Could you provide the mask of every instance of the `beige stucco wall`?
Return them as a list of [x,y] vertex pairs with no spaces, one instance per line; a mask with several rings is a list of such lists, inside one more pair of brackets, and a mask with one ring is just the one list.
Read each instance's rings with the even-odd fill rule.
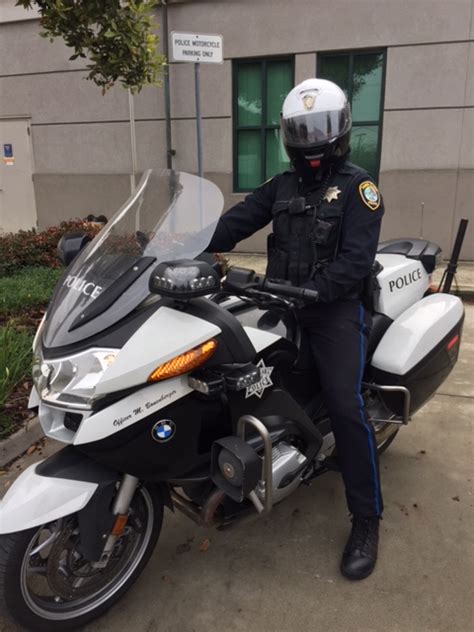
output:
[[[243,197],[232,192],[232,58],[295,53],[295,78],[297,82],[315,73],[317,51],[387,47],[386,84],[380,183],[386,202],[383,236],[420,235],[439,241],[445,250],[450,249],[455,225],[461,216],[470,216],[471,224],[462,256],[474,258],[473,222],[474,174],[474,27],[472,17],[474,0],[377,0],[296,0],[210,0],[169,5],[169,29],[223,33],[225,63],[201,67],[204,140],[204,163],[207,175],[222,187],[228,207]],[[66,209],[90,212],[94,187],[84,186],[85,181],[99,183],[101,179],[86,179],[87,174],[103,174],[97,207],[112,208],[118,197],[126,194],[126,184],[110,186],[112,175],[125,174],[131,169],[127,93],[117,87],[102,97],[99,89],[84,79],[81,61],[69,62],[69,51],[60,41],[50,42],[38,37],[38,21],[0,23],[0,115],[31,115],[38,213],[42,225],[63,217]],[[176,151],[175,167],[190,171],[196,171],[193,70],[190,64],[170,64],[173,146]],[[139,168],[166,166],[165,130],[163,89],[146,87],[135,99]],[[258,234],[240,245],[243,250],[252,251],[264,249],[264,234]],[[66,205],[67,195],[75,202]],[[110,192],[109,203],[103,196]]]
[[462,256],[471,260],[474,256],[474,111],[473,86],[474,64],[474,42],[388,48],[388,52],[380,184],[386,201],[387,213],[384,222],[384,235],[403,234],[414,234],[438,241],[446,253],[450,250],[460,217],[467,217],[470,221]]
[[84,218],[90,214],[99,215],[103,214],[108,218],[120,207],[130,194],[130,176],[126,174],[93,175],[67,174],[39,174],[34,177],[37,203],[42,212],[39,218],[39,225],[41,229],[56,224],[62,219]]

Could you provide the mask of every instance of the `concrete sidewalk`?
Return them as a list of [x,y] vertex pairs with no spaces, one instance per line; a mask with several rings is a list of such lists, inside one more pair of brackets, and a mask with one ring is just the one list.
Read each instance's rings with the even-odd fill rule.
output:
[[[166,512],[162,533],[153,557],[133,588],[109,613],[85,629],[89,632],[114,632],[119,628],[138,632],[320,632],[470,632],[474,629],[473,590],[474,586],[473,477],[473,447],[474,387],[472,376],[474,349],[474,305],[466,305],[466,317],[460,358],[454,371],[433,399],[403,429],[380,463],[385,504],[379,561],[374,575],[361,583],[352,583],[341,577],[338,568],[341,551],[350,528],[341,480],[335,472],[316,480],[310,488],[304,487],[273,510],[270,516],[221,531],[200,529],[181,514]],[[42,447],[14,464],[12,470],[0,477],[0,487],[5,490],[22,469],[58,448],[48,439]],[[1,632],[15,629],[0,621]],[[199,549],[206,538],[211,542],[204,552]]]

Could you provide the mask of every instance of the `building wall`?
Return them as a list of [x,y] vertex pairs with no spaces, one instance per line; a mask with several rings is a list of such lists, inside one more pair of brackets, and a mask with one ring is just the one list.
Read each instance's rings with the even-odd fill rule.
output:
[[469,217],[470,225],[463,251],[464,258],[474,258],[473,228],[474,170],[474,96],[472,87],[474,76],[474,42],[465,42],[388,48],[382,157],[380,183],[389,209],[384,222],[384,234],[395,234],[402,229],[405,234],[422,235],[439,243],[445,251],[450,249],[460,217]]
[[[387,209],[383,225],[383,237],[421,236],[438,241],[445,251],[450,249],[459,217],[470,217],[471,223],[463,251],[463,258],[474,258],[473,218],[474,176],[474,49],[473,0],[376,0],[294,0],[210,0],[169,5],[169,30],[223,33],[225,63],[201,67],[205,171],[223,190],[228,207],[243,197],[232,192],[232,58],[294,54],[296,82],[316,73],[316,52],[387,47],[387,64],[380,183]],[[34,176],[40,225],[44,226],[64,217],[100,212],[110,213],[126,191],[131,162],[130,152],[127,93],[119,86],[102,97],[99,89],[84,78],[82,61],[69,62],[69,50],[58,40],[52,44],[38,36],[38,20],[4,22],[0,27],[0,115],[27,115],[31,117],[36,172]],[[197,171],[193,71],[191,64],[170,64],[173,143],[176,169]],[[166,166],[166,157],[163,88],[146,88],[135,99],[139,168]],[[258,251],[264,250],[265,230],[240,245],[239,250]]]

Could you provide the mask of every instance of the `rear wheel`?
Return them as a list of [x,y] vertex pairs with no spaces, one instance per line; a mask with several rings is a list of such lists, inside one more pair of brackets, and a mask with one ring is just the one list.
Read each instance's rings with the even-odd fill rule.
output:
[[82,626],[104,613],[127,591],[140,574],[150,557],[160,534],[163,515],[163,504],[160,493],[153,487],[144,486],[138,489],[131,503],[129,519],[123,535],[117,541],[106,568],[97,568],[80,553],[80,534],[76,515],[65,517],[34,529],[0,536],[0,606],[4,614],[29,630],[49,632],[61,632]]
[[394,440],[399,431],[399,427],[397,424],[389,423],[382,423],[378,424],[373,424],[377,445],[377,450],[379,455],[383,454],[388,448]]
[[364,396],[367,415],[374,430],[377,448],[379,455],[386,451],[394,440],[400,428],[399,424],[387,422],[393,417],[393,413],[387,407],[381,398],[379,393],[372,391],[367,391]]

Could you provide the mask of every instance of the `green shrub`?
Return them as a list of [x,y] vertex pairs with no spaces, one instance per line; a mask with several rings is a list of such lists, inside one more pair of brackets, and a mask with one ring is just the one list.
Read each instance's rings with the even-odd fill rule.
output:
[[38,266],[43,267],[62,267],[57,255],[57,245],[60,239],[65,233],[81,231],[93,237],[100,230],[99,226],[79,220],[72,221],[63,222],[58,226],[54,226],[42,231],[30,230],[0,235],[0,276],[13,273],[24,267]]
[[[32,360],[32,347],[33,335],[24,331],[17,331],[11,324],[0,328],[0,411],[3,411],[6,400],[15,387],[30,373]],[[5,422],[5,415],[3,412],[0,416],[0,428]]]
[[27,402],[30,388],[29,381],[31,370],[32,343],[34,334],[57,281],[62,272],[62,269],[32,267],[20,269],[16,274],[0,278],[0,440],[21,425],[22,421],[28,417]]
[[52,294],[54,287],[62,272],[62,269],[52,268],[29,267],[21,269],[18,273],[0,278],[0,316],[5,318],[20,315],[32,307],[43,307],[48,303]]

